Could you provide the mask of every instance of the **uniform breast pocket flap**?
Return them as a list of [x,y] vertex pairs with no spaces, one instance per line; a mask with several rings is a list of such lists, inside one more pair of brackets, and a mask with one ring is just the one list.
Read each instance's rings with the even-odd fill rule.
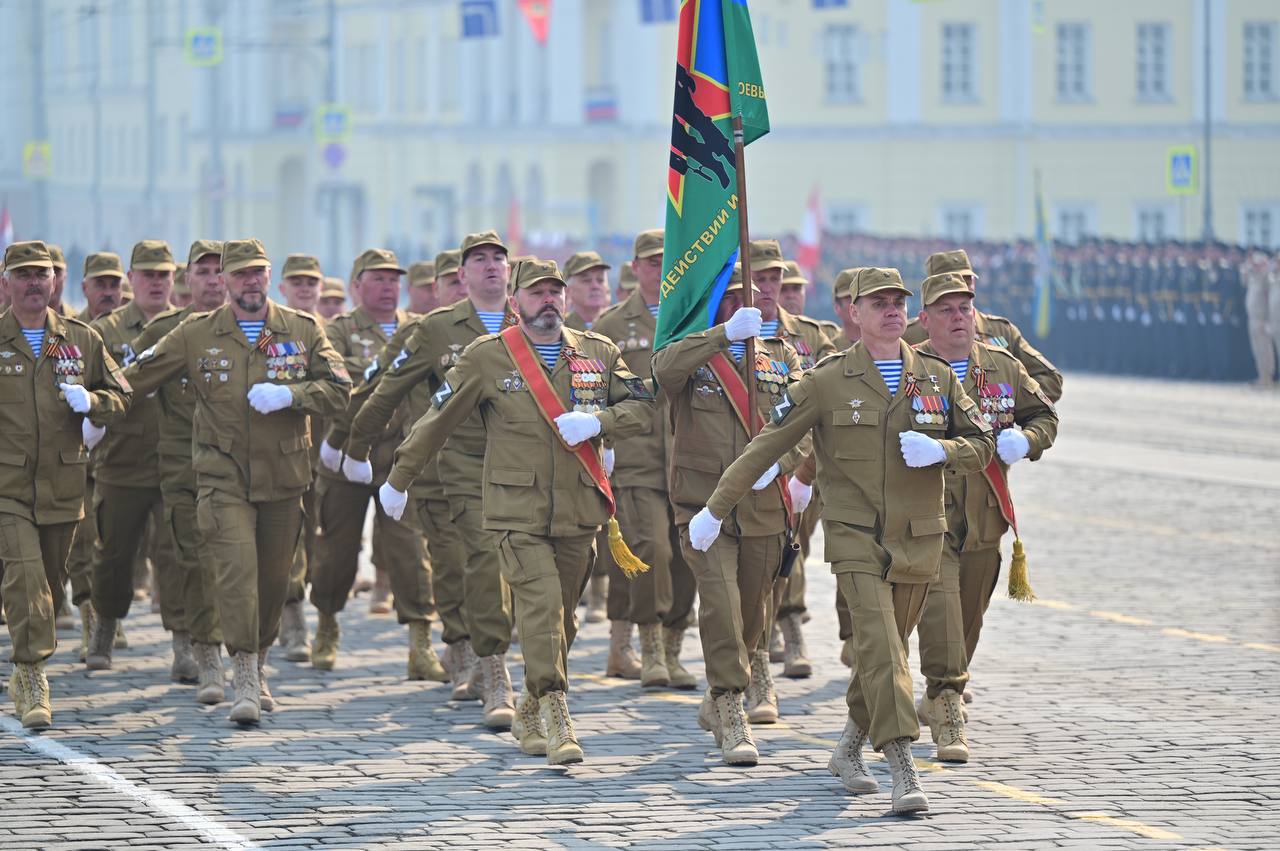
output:
[[532,487],[535,482],[535,472],[530,470],[492,469],[488,479],[491,484],[522,487]]
[[87,464],[89,458],[88,451],[83,447],[76,449],[66,449],[60,451],[60,459],[63,464]]
[[944,534],[947,530],[947,526],[945,514],[910,518],[910,529],[912,537],[921,537],[938,534]]
[[855,425],[870,426],[875,426],[879,425],[880,411],[876,410],[862,410],[849,407],[837,409],[832,412],[832,426],[851,426]]

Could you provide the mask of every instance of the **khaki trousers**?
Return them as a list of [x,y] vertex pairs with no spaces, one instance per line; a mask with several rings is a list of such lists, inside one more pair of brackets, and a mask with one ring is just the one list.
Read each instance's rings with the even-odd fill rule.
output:
[[[750,655],[764,639],[767,601],[782,554],[784,535],[739,537],[726,527],[707,552],[698,552],[690,545],[687,524],[679,526],[683,552],[695,578],[699,602],[699,628],[708,682],[714,696],[729,691],[745,691],[750,679]],[[733,523],[726,519],[725,526]]]
[[12,646],[11,661],[18,663],[37,663],[50,657],[56,648],[55,615],[65,597],[66,563],[76,529],[76,522],[40,525],[16,514],[0,513],[0,564],[3,568],[2,585],[3,609]]
[[861,729],[868,732],[874,749],[881,750],[887,743],[902,737],[918,739],[920,731],[914,706],[911,676],[907,664],[906,640],[920,619],[928,588],[924,583],[889,583],[872,573],[836,571],[838,589],[848,602],[856,653],[856,669],[851,677],[846,696],[849,716]]
[[[657,489],[638,487],[624,487],[617,490],[617,518],[625,540],[634,554],[650,566],[650,570],[628,580],[614,565],[610,582],[610,603],[616,595],[627,604],[610,619],[627,621],[641,625],[657,624],[665,619],[672,606],[671,558],[673,552],[670,532],[671,524],[671,509],[665,492]],[[597,548],[603,547],[604,554],[597,557],[614,561],[608,554],[607,532],[602,532]]]
[[87,478],[83,507],[84,516],[77,524],[76,532],[67,563],[66,569],[69,576],[72,593],[72,604],[78,606],[92,598],[92,568],[98,536],[94,506],[95,478],[90,474]]
[[467,551],[458,528],[451,522],[449,502],[442,498],[410,499],[411,519],[425,537],[431,568],[431,577],[435,607],[442,624],[443,639],[447,645],[469,638],[470,634],[465,617],[464,601],[465,571]]
[[141,488],[121,486],[99,481],[95,485],[94,510],[99,537],[93,560],[92,585],[94,608],[100,616],[121,620],[127,616],[133,597],[135,563],[145,550],[148,521],[153,524],[157,557],[152,566],[160,603],[162,624],[168,631],[184,631],[188,628],[184,605],[188,593],[186,584],[196,578],[194,573],[189,576],[178,565],[170,526],[165,522],[163,497],[159,488]]
[[[167,528],[171,533],[176,548],[177,564],[181,576],[182,600],[187,626],[193,641],[206,644],[221,644],[223,640],[219,624],[216,597],[216,569],[197,519],[196,494],[194,487],[172,484],[162,486]],[[163,611],[164,599],[162,594],[161,601]]]
[[365,515],[370,501],[374,506],[373,540],[381,544],[399,623],[428,620],[431,607],[430,568],[424,557],[421,533],[410,526],[387,516],[377,503],[377,486],[323,477],[317,485],[318,520],[322,533],[318,541],[315,563],[310,566],[311,602],[322,613],[335,614],[343,609],[349,597],[358,569]]
[[498,548],[503,534],[484,529],[482,501],[478,497],[456,497],[452,498],[453,510],[452,522],[462,537],[467,555],[464,577],[464,618],[469,628],[471,644],[478,656],[504,654],[509,650],[512,628],[512,595],[503,571]]
[[242,652],[254,653],[270,648],[278,636],[281,614],[288,587],[289,574],[302,529],[302,512],[299,497],[255,503],[228,492],[202,488],[197,495],[197,518],[215,569],[217,607],[225,644],[230,654]]
[[537,699],[550,691],[568,691],[567,657],[577,632],[576,608],[585,588],[593,560],[595,534],[566,537],[543,537],[520,532],[499,533],[499,547],[501,570],[513,597],[525,668],[525,691]]
[[309,567],[315,556],[318,536],[317,532],[318,526],[316,506],[315,487],[314,484],[302,494],[303,522],[303,535],[296,551],[290,573],[286,602],[298,602],[306,599]]
[[947,687],[962,694],[969,679],[969,669],[979,638],[985,614],[999,578],[1002,555],[998,547],[967,552],[957,552],[948,537],[940,563],[940,581],[931,584],[918,631],[921,659],[921,670],[927,680],[927,696],[932,699]]

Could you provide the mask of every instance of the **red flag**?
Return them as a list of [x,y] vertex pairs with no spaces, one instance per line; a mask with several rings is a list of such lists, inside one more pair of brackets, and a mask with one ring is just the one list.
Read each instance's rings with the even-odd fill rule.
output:
[[816,273],[821,260],[821,247],[822,213],[818,186],[815,184],[809,197],[797,246],[797,262],[810,280],[816,280]]
[[518,199],[513,195],[510,200],[508,210],[508,217],[505,231],[507,245],[512,256],[524,254],[521,230],[521,224],[520,205]]
[[519,6],[525,17],[536,40],[540,45],[545,45],[547,41],[551,12],[551,0],[519,0]]
[[0,209],[0,250],[7,248],[14,240],[14,233],[11,218],[6,206]]

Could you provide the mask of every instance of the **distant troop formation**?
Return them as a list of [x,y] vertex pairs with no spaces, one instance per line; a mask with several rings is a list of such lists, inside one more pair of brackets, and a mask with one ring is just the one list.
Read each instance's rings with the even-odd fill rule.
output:
[[[968,761],[967,684],[985,613],[1002,571],[1000,540],[1015,523],[1008,467],[1037,459],[1054,443],[1062,375],[1007,319],[977,310],[978,277],[963,249],[930,255],[916,294],[891,266],[841,269],[834,279],[835,324],[806,317],[807,279],[772,239],[748,246],[749,277],[735,269],[709,327],[653,351],[663,267],[663,232],[639,233],[615,293],[608,263],[590,250],[557,262],[512,256],[495,230],[405,269],[392,251],[371,248],[356,259],[346,283],[324,275],[315,257],[290,255],[279,274],[283,304],[269,298],[273,265],[259,240],[194,241],[181,268],[164,242],[138,242],[128,263],[106,252],[84,259],[85,312],[73,318],[61,302],[66,269],[57,246],[17,242],[5,252],[0,333],[0,562],[13,665],[8,688],[18,717],[30,729],[51,725],[53,702],[44,665],[56,648],[56,622],[67,598],[81,611],[81,659],[89,669],[108,670],[119,653],[141,563],[153,566],[152,594],[172,641],[172,680],[191,685],[200,704],[228,703],[231,722],[253,726],[278,705],[269,685],[269,651],[279,643],[285,660],[329,671],[341,664],[341,614],[355,592],[367,512],[373,508],[371,611],[391,613],[407,628],[406,677],[450,684],[448,700],[477,701],[485,727],[510,732],[520,750],[561,766],[585,759],[571,716],[569,656],[580,622],[610,621],[606,673],[654,689],[705,689],[696,717],[730,766],[758,764],[752,728],[783,717],[772,676],[810,677],[815,664],[805,645],[805,556],[818,522],[839,591],[835,601],[848,680],[848,721],[828,767],[851,794],[878,790],[863,756],[868,743],[890,762],[895,812],[928,809],[909,747],[927,723],[941,761]],[[905,642],[917,630],[927,691],[914,699]],[[685,665],[685,636],[697,624],[706,683]],[[524,684],[513,686],[506,657],[514,640],[522,647]],[[1029,596],[1017,541],[1010,593]],[[911,319],[905,303],[918,293],[923,309]]]

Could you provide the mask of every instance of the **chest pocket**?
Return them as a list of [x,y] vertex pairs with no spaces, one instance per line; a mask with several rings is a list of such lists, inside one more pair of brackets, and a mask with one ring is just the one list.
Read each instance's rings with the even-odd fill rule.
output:
[[842,460],[872,460],[878,457],[882,448],[878,428],[882,411],[857,409],[850,407],[834,409],[831,414],[831,424],[837,428],[833,453],[836,458]]
[[0,402],[19,402],[25,400],[25,365],[20,365],[23,369],[23,373],[13,372],[14,367],[6,365],[5,367],[0,367]]
[[199,379],[204,385],[207,392],[212,396],[217,396],[230,393],[230,387],[234,382],[233,377],[236,359],[219,355],[213,356],[201,357],[197,363]]
[[721,410],[723,405],[722,401],[724,394],[723,388],[715,381],[699,380],[695,379],[692,385],[691,394],[691,400],[693,408],[715,411]]

